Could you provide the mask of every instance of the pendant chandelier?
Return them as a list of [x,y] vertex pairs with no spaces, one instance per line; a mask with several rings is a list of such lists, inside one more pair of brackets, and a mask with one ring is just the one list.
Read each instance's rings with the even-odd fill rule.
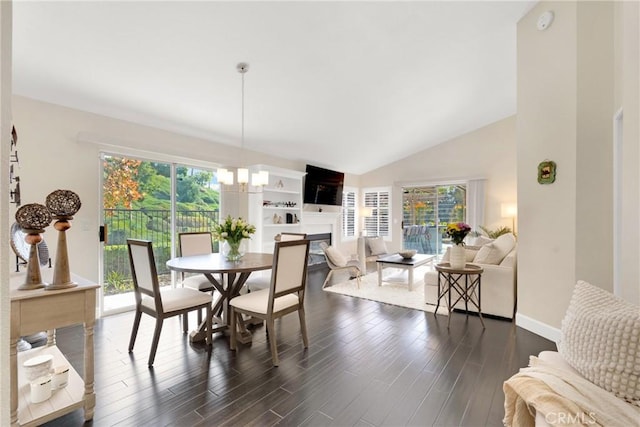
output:
[[[244,121],[245,101],[244,76],[247,72],[249,67],[247,63],[240,63],[235,67],[242,77],[241,94],[241,158],[244,158]],[[251,174],[251,185],[257,187],[268,185],[269,175],[268,171],[261,170]],[[234,181],[234,175],[233,171],[224,168],[220,168],[217,170],[218,178],[218,182],[224,185],[233,185]],[[249,180],[249,169],[242,167],[237,169],[237,180],[241,191],[246,191]]]

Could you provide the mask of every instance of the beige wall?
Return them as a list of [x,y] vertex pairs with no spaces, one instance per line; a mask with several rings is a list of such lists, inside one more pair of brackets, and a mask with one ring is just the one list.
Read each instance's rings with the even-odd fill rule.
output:
[[622,108],[624,112],[621,183],[622,206],[621,221],[623,235],[620,246],[621,251],[619,277],[620,293],[623,298],[640,305],[640,170],[640,91],[640,2],[616,2],[616,28],[623,29],[616,33],[619,37],[616,46],[622,46],[615,51],[620,54],[616,59],[616,108]]
[[[634,70],[627,65],[616,67],[614,43],[626,43],[635,36],[636,54],[627,52],[622,59],[636,65],[635,90],[624,103],[629,106],[635,102],[635,117],[628,117],[625,110],[625,126],[637,126],[637,10],[635,21],[635,33],[614,38],[616,26],[621,25],[619,14],[615,14],[615,4],[611,2],[540,2],[518,23],[518,96],[517,139],[519,223],[518,305],[517,324],[549,337],[556,337],[576,279],[587,280],[605,289],[613,290],[613,165],[613,116],[621,105],[616,105],[615,91],[627,90],[631,76],[618,83],[616,70]],[[628,151],[634,154],[625,169],[631,180],[623,194],[629,205],[623,214],[634,218],[625,247],[625,256],[631,253],[634,264],[638,264],[637,202],[638,176],[628,169],[633,161],[637,172],[638,156],[638,133],[625,132],[625,143],[635,146]],[[554,160],[558,166],[556,183],[549,185],[539,185],[536,180],[536,165],[546,159]],[[547,9],[555,13],[554,23],[545,31],[536,30],[536,19]],[[626,275],[629,281],[624,285],[627,289],[638,286],[638,274]]]
[[516,117],[512,116],[446,142],[425,150],[361,176],[359,184],[363,187],[375,187],[392,185],[392,213],[393,235],[392,247],[398,249],[401,245],[402,198],[401,189],[403,184],[440,183],[455,181],[464,181],[468,179],[486,179],[485,198],[485,225],[491,228],[502,225],[511,227],[511,220],[501,218],[500,203],[516,201]]

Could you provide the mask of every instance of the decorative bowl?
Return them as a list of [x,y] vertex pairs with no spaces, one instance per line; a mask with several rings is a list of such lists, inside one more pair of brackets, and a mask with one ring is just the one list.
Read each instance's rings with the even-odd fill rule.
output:
[[52,365],[53,357],[52,355],[45,354],[36,356],[27,360],[23,363],[24,370],[27,380],[33,381],[40,377],[45,376],[50,374],[50,370]]
[[397,253],[403,258],[406,259],[410,259],[418,252],[415,250],[404,250]]

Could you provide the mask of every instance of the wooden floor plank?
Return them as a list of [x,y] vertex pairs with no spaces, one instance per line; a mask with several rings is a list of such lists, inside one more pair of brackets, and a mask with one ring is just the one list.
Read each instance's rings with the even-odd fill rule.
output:
[[[482,330],[478,317],[453,312],[449,329],[445,316],[324,292],[321,288],[327,271],[310,271],[305,305],[310,345],[308,349],[302,348],[298,316],[285,316],[276,326],[281,363],[278,368],[272,367],[268,339],[263,325],[252,329],[253,344],[240,346],[236,352],[229,351],[228,337],[217,333],[211,350],[202,344],[192,344],[182,332],[179,319],[168,319],[164,325],[153,370],[146,366],[153,330],[153,321],[147,318],[141,325],[134,352],[129,355],[127,347],[133,316],[129,313],[98,319],[95,329],[95,367],[96,413],[92,426],[170,425],[174,426],[245,425],[261,426],[282,425],[334,426],[458,425],[467,426],[500,425],[504,414],[502,382],[527,364],[529,355],[556,348],[553,343],[502,320],[485,319],[486,329]],[[57,334],[58,344],[77,370],[82,371],[83,355],[76,349],[83,344],[83,327],[61,328]],[[45,424],[50,427],[83,426],[83,412],[79,410]],[[195,313],[190,319],[190,325],[195,325]]]

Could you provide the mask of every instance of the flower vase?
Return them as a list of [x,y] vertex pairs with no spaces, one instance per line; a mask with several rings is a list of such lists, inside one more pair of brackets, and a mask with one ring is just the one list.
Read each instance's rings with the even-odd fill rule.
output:
[[244,255],[246,251],[244,242],[245,238],[238,241],[234,241],[224,240],[222,247],[222,253],[225,258],[230,261],[239,261]]
[[450,252],[449,263],[452,269],[463,269],[466,264],[466,255],[464,246],[460,245],[455,245],[450,248]]

